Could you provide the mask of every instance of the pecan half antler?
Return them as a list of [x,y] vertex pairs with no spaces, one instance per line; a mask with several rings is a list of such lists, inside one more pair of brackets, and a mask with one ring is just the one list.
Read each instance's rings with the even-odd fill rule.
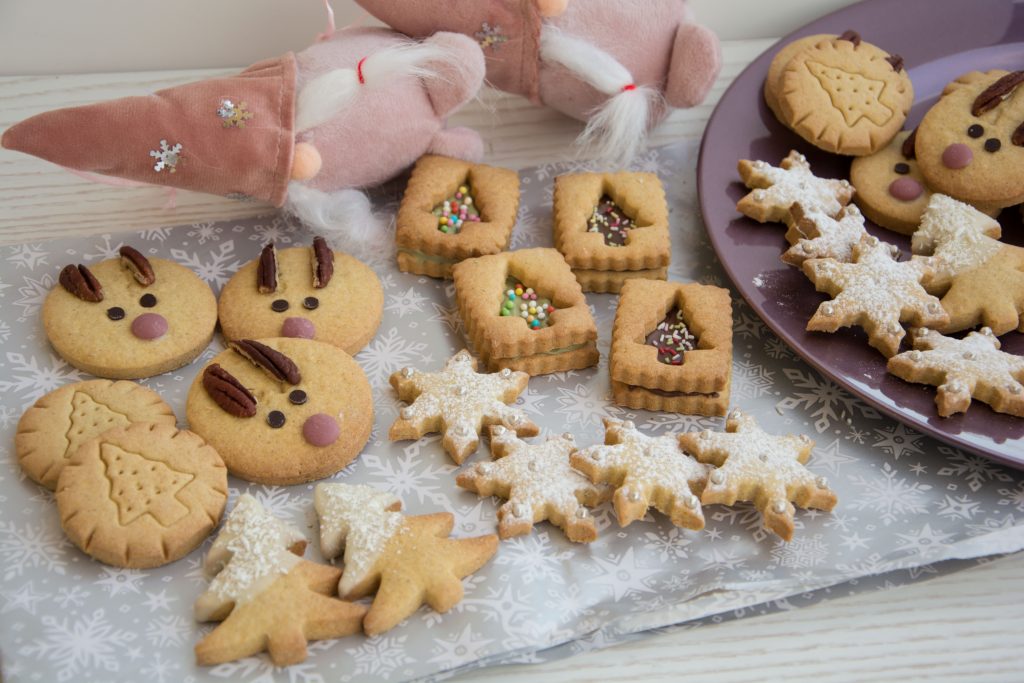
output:
[[312,255],[313,284],[314,288],[321,289],[327,286],[330,281],[334,271],[334,252],[327,244],[326,240],[322,237],[316,237],[313,242]]
[[279,381],[285,381],[295,386],[301,382],[301,374],[296,364],[284,354],[260,342],[253,340],[239,340],[230,343],[230,347],[257,366]]
[[998,106],[1024,81],[1024,71],[1014,71],[1000,78],[978,95],[973,104],[971,112],[973,116],[978,116]]
[[263,247],[259,259],[257,270],[257,288],[259,293],[272,293],[277,290],[278,282],[278,268],[276,248],[273,241]]
[[214,402],[232,416],[245,418],[252,417],[256,414],[257,399],[239,380],[217,363],[213,363],[204,370],[202,385]]
[[132,247],[125,245],[120,247],[119,252],[122,265],[130,271],[136,281],[138,281],[142,286],[147,287],[156,281],[155,273],[149,260],[140,252]]
[[842,40],[847,41],[853,43],[854,47],[859,46],[862,41],[862,39],[859,33],[855,31],[851,30],[847,30],[838,36],[838,40]]
[[904,59],[898,54],[893,53],[886,57],[886,61],[891,65],[894,71],[898,73],[904,69]]
[[102,285],[86,266],[79,264],[66,266],[59,275],[59,282],[63,288],[76,297],[84,301],[94,303],[102,301],[104,297]]

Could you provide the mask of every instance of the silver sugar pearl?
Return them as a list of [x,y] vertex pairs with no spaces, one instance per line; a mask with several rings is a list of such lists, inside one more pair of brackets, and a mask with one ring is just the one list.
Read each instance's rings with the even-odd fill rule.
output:
[[514,426],[519,424],[523,421],[521,416],[517,415],[513,415],[508,418],[508,423]]
[[787,508],[786,502],[781,500],[776,500],[772,505],[772,510],[777,514],[784,514]]
[[684,501],[686,506],[691,509],[697,509],[699,502],[698,497],[692,494]]
[[402,377],[406,378],[410,378],[414,374],[414,370],[410,367],[404,367],[401,371]]
[[573,433],[566,432],[562,434],[562,438],[568,441],[574,441],[575,437]]
[[820,310],[823,315],[830,316],[834,315],[834,307],[829,304],[823,304]]
[[952,382],[946,385],[946,391],[950,393],[958,394],[965,391],[965,387],[959,382]]
[[456,390],[456,395],[460,397],[464,397],[468,392],[468,388],[465,386],[459,386]]
[[635,424],[632,420],[627,420],[622,423],[622,428],[629,430],[635,429]]
[[583,507],[578,507],[575,513],[575,516],[580,519],[584,519],[588,517],[589,513],[587,509]]
[[713,484],[720,485],[725,481],[725,475],[719,470],[714,470],[710,476],[710,480]]
[[530,461],[527,466],[530,471],[535,472],[539,470],[539,464],[535,461]]
[[404,420],[408,420],[412,419],[414,415],[413,411],[410,407],[406,407],[401,409],[400,413],[400,417]]
[[898,335],[903,333],[903,329],[902,325],[897,322],[891,324],[889,328],[890,333],[894,335]]
[[626,495],[627,499],[632,502],[639,502],[641,497],[639,493],[634,490],[630,490]]
[[935,302],[931,302],[927,304],[927,309],[929,312],[934,314],[939,312],[940,308],[939,304]]
[[760,461],[765,463],[768,461],[768,457],[767,453],[762,453],[758,456],[760,460]]
[[477,472],[482,475],[487,475],[490,471],[490,467],[489,463],[477,463],[476,468]]
[[520,518],[525,516],[527,511],[525,506],[520,503],[515,503],[512,508],[513,516]]
[[507,368],[503,368],[499,373],[502,378],[507,378],[511,377],[512,372],[511,369]]
[[916,362],[920,361],[922,357],[922,353],[918,350],[914,350],[909,353],[909,357],[912,361]]
[[983,326],[985,327],[980,328],[979,332],[983,335],[988,336],[992,336],[993,332],[991,328],[987,326]]
[[801,250],[806,254],[811,254],[813,251],[813,247],[811,243],[806,241],[801,243]]
[[966,360],[972,360],[976,357],[975,356],[974,352],[970,351],[967,351],[963,352],[962,357]]
[[875,246],[879,244],[879,240],[878,238],[873,236],[869,236],[866,241],[869,246]]
[[1017,395],[1021,394],[1024,389],[1021,384],[1017,383],[1011,383],[1007,385],[1007,390],[1012,394]]
[[456,436],[463,437],[468,436],[470,432],[469,428],[463,424],[459,424],[454,427],[453,431]]
[[504,426],[500,425],[496,425],[492,427],[491,432],[493,436],[499,437],[505,434],[508,430]]
[[823,475],[816,478],[815,482],[818,488],[825,489],[828,485],[827,479]]

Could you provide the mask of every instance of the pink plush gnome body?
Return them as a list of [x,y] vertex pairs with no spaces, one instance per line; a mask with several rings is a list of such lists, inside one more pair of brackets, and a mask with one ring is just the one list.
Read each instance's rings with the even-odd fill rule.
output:
[[484,148],[478,134],[465,128],[445,129],[444,118],[475,95],[483,82],[484,60],[476,41],[455,33],[436,33],[420,42],[383,28],[345,29],[301,52],[256,64],[239,74],[173,87],[153,94],[46,112],[30,118],[5,131],[0,141],[5,148],[25,152],[78,171],[244,199],[257,199],[291,211],[319,232],[344,236],[340,242],[357,243],[376,237],[369,201],[359,189],[374,186],[397,175],[427,152],[478,161]]
[[692,22],[684,0],[376,0],[356,0],[366,10],[395,29],[413,37],[427,37],[439,31],[457,32],[476,38],[485,52],[488,82],[503,90],[521,95],[588,123],[580,141],[596,156],[608,162],[626,163],[643,145],[646,133],[666,116],[670,107],[687,108],[701,103],[712,86],[721,67],[718,40],[711,31]]

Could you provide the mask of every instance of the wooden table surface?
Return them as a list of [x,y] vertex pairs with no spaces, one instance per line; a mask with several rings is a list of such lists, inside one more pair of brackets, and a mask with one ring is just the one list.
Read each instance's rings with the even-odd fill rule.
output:
[[[902,588],[837,599],[795,611],[729,621],[718,625],[661,635],[547,664],[489,669],[464,676],[458,680],[515,681],[529,676],[539,682],[600,680],[691,681],[824,681],[875,680],[1022,681],[1024,669],[1019,663],[1024,642],[1024,552],[973,568]],[[109,233],[192,222],[235,218],[263,213],[268,207],[178,191],[175,210],[167,210],[165,191],[154,188],[118,188],[92,184],[33,157],[0,150],[0,245],[78,234]],[[571,156],[570,144],[581,128],[578,123],[509,95],[489,91],[452,119],[452,124],[474,126],[486,138],[488,163],[517,168]],[[233,70],[218,69],[81,75],[0,78],[0,129],[35,113],[54,108],[137,94]],[[654,145],[699,138],[713,106],[734,76],[773,41],[753,40],[724,43],[724,68],[713,92],[704,106],[676,113],[651,136]]]

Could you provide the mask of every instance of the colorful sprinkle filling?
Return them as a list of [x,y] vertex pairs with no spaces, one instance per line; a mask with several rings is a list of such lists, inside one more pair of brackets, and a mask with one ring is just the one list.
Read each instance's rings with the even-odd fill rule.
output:
[[460,232],[465,222],[478,222],[482,220],[471,193],[468,185],[461,185],[453,196],[449,197],[434,208],[432,212],[438,221],[438,230],[446,234],[456,234]]
[[624,210],[608,195],[603,195],[593,211],[592,215],[588,221],[588,232],[602,233],[606,245],[616,247],[625,246],[628,232],[636,227],[632,218],[626,214]]
[[548,299],[540,298],[532,288],[527,287],[514,278],[506,278],[506,288],[500,312],[500,316],[518,316],[524,319],[531,329],[537,330],[548,326],[551,315],[556,309]]
[[670,365],[683,365],[685,352],[694,350],[698,343],[697,337],[690,332],[683,318],[682,312],[678,308],[674,308],[657,326],[654,331],[647,335],[646,344],[653,346],[658,350],[658,362]]

